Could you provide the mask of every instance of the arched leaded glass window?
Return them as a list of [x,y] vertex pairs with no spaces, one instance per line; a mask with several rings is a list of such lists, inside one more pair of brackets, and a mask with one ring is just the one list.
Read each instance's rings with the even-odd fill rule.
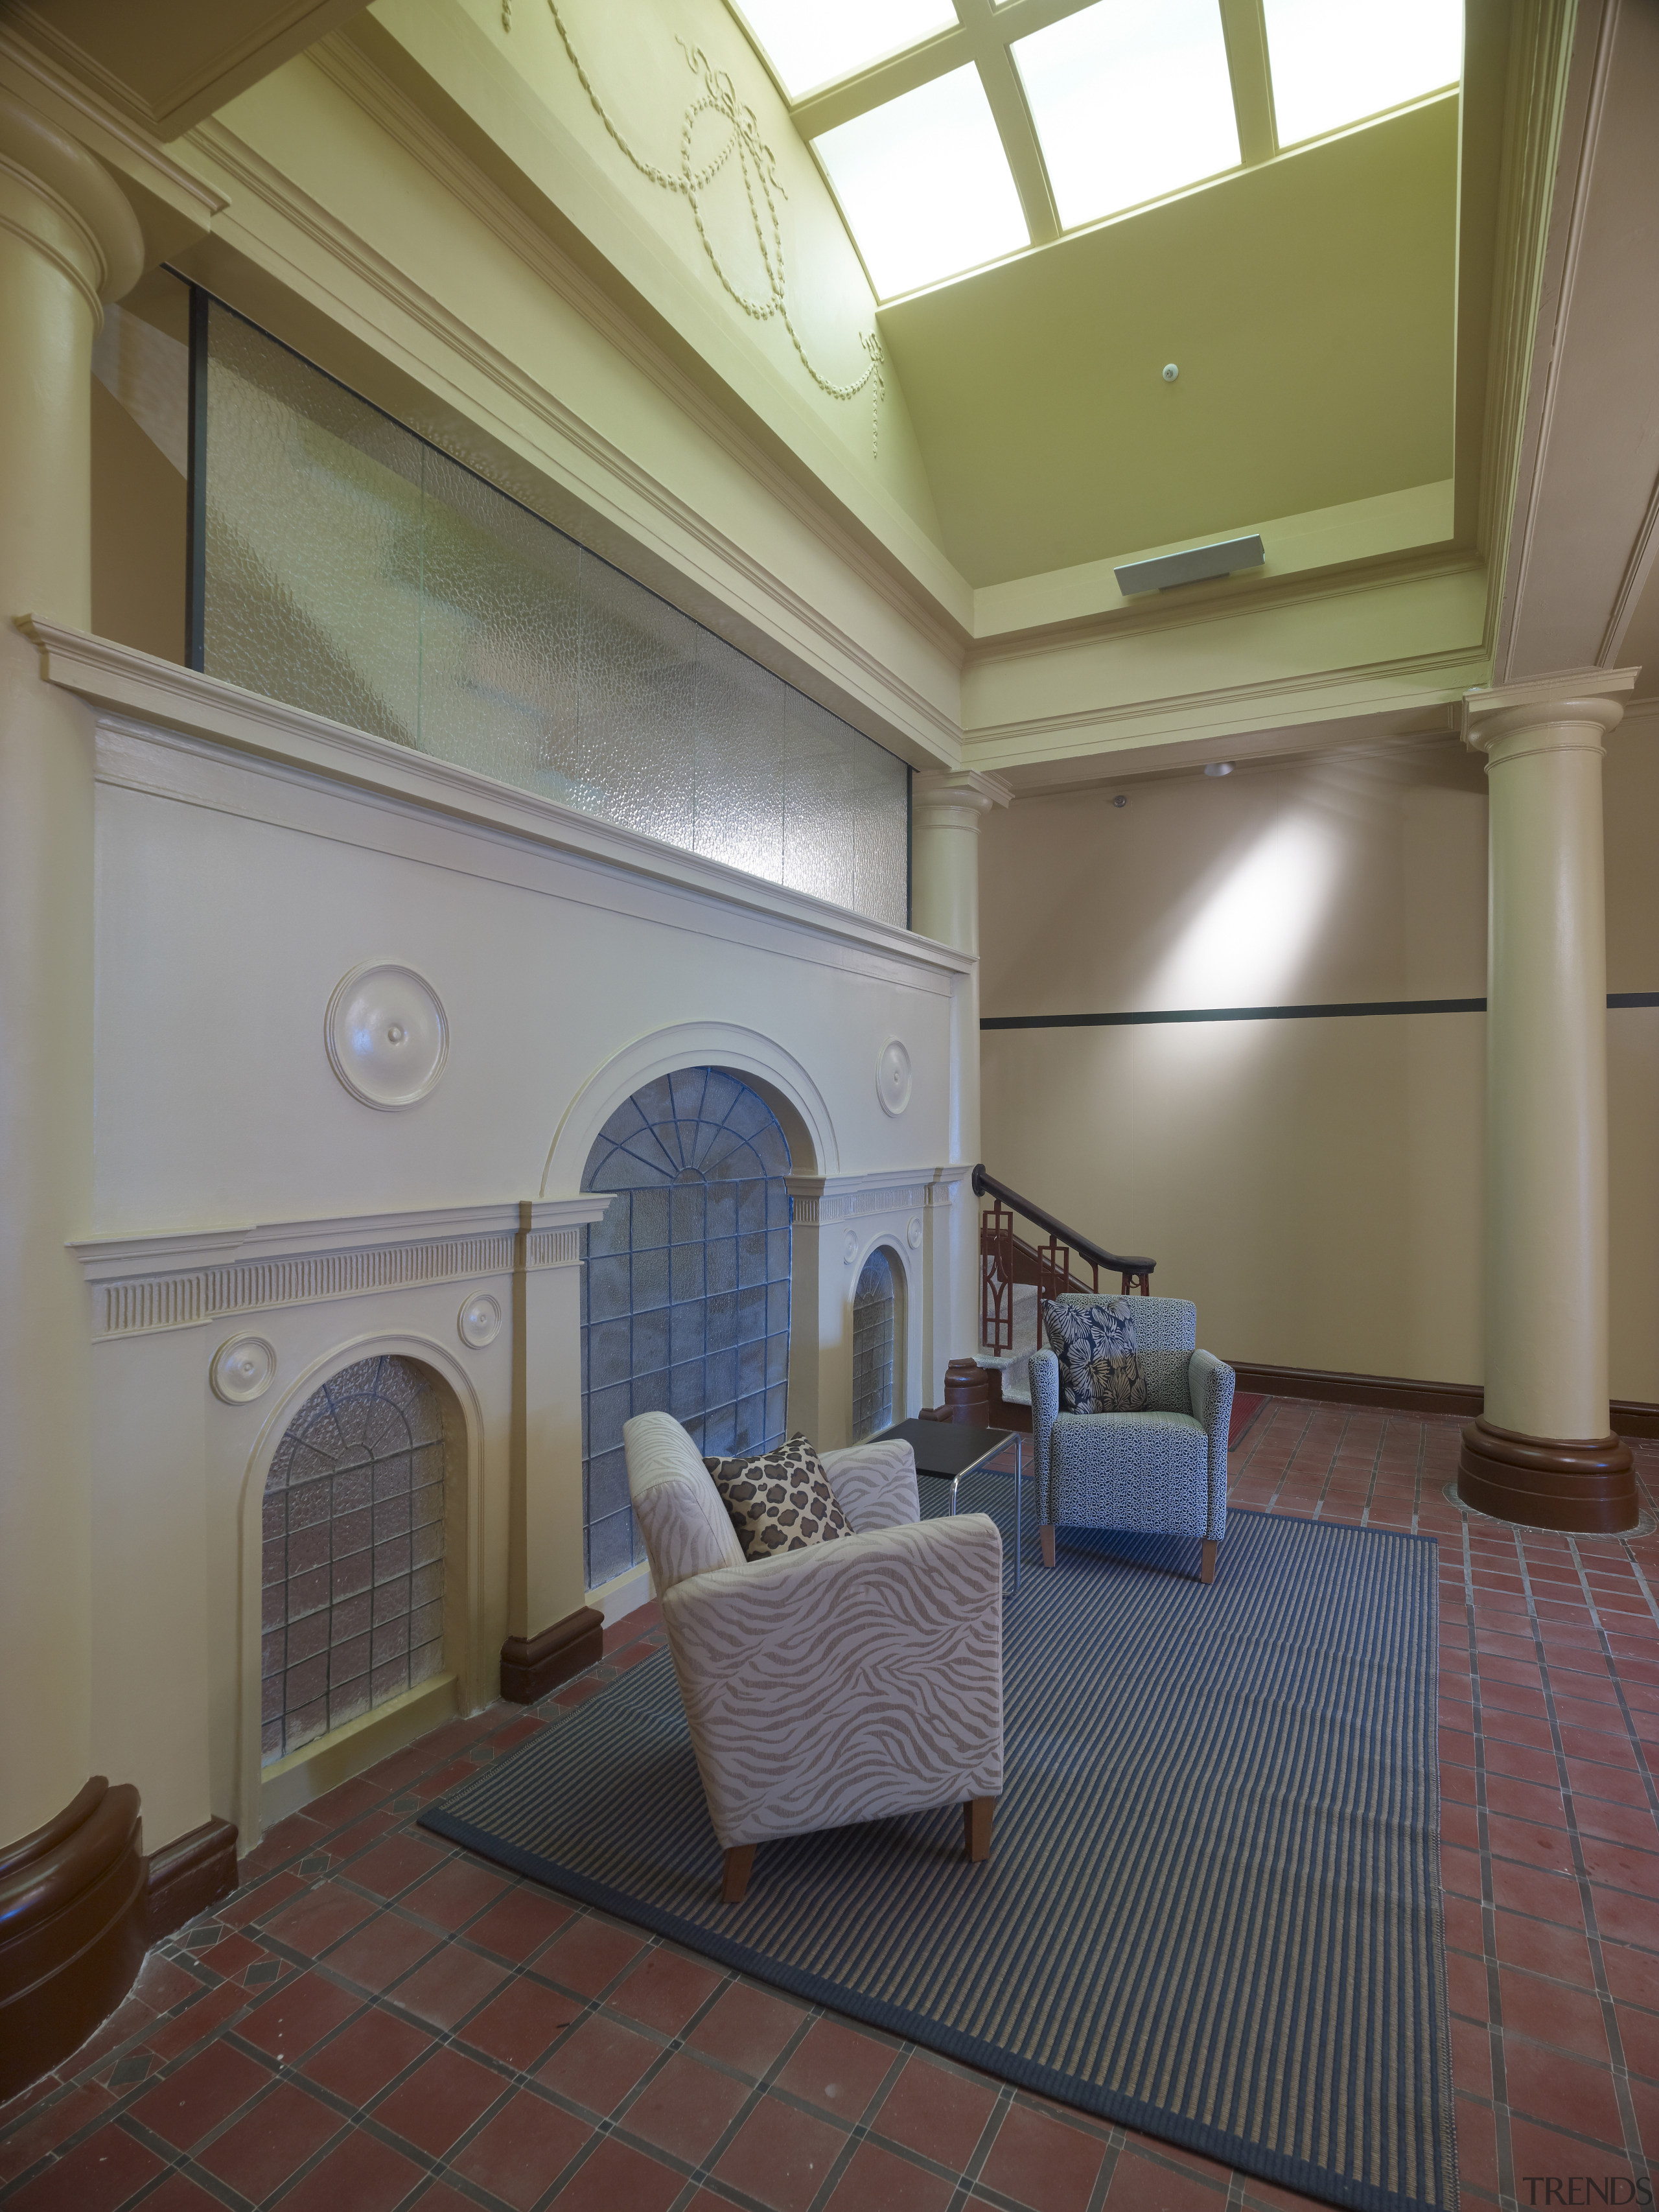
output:
[[263,1498],[262,1763],[269,1765],[441,1671],[446,1449],[442,1396],[428,1370],[401,1356],[380,1355],[345,1367],[303,1403],[289,1424],[273,1458]]
[[582,1189],[619,1194],[602,1220],[586,1231],[582,1311],[584,1496],[587,1588],[598,1588],[642,1557],[633,1523],[622,1439],[623,1423],[645,1410],[669,1410],[710,1457],[763,1448],[784,1436],[790,1314],[791,1202],[786,1180],[791,1160],[782,1131],[766,1102],[732,1075],[708,1068],[678,1071],[647,1085],[615,1112],[595,1142],[582,1177]]
[[852,1437],[856,1442],[891,1425],[893,1415],[896,1296],[892,1264],[884,1250],[876,1247],[867,1258],[859,1277],[854,1300],[854,1394]]

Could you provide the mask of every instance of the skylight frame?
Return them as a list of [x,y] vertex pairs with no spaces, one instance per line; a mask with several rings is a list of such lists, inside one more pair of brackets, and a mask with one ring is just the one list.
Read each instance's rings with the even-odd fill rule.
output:
[[952,0],[956,24],[810,93],[793,97],[744,12],[743,0],[726,0],[813,155],[878,301],[884,306],[912,293],[883,293],[815,142],[829,131],[971,63],[977,67],[1024,214],[1030,243],[991,255],[957,275],[933,280],[943,284],[1095,228],[1115,222],[1291,152],[1297,153],[1462,90],[1461,76],[1283,146],[1277,126],[1264,0],[1215,0],[1221,21],[1240,155],[1237,164],[1097,216],[1062,226],[1047,161],[1011,49],[1018,40],[1090,9],[1098,0]]

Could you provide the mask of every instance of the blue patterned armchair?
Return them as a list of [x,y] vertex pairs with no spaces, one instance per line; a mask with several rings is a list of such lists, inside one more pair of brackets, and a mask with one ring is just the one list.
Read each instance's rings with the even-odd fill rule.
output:
[[[1195,1307],[1187,1300],[1137,1297],[1131,1300],[1137,1352],[1147,1384],[1147,1411],[1081,1415],[1059,1412],[1059,1364],[1053,1351],[1043,1348],[1032,1356],[1030,1370],[1041,1540],[1046,1565],[1055,1565],[1055,1530],[1062,1527],[1188,1534],[1202,1540],[1200,1580],[1210,1583],[1225,1522],[1228,1435],[1235,1384],[1234,1371],[1210,1353],[1195,1349]],[[1103,1302],[1095,1294],[1066,1294],[1054,1303],[1082,1308]]]

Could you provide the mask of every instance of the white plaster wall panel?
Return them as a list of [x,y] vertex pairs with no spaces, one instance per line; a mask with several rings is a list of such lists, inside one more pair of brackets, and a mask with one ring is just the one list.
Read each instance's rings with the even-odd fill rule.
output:
[[[847,1163],[868,1170],[947,1157],[950,1000],[931,976],[918,984],[825,963],[806,946],[732,942],[735,932],[682,897],[678,915],[629,915],[590,900],[591,873],[563,858],[546,858],[537,889],[485,879],[483,842],[457,831],[459,866],[449,866],[100,787],[97,1212],[99,1231],[479,1202],[536,1192],[564,1109],[592,1072],[639,1036],[700,1015],[758,1030],[814,1071]],[[348,969],[380,957],[400,961],[431,980],[450,1018],[450,1054],[441,1082],[416,1106],[392,1114],[368,1110],[337,1083],[323,1048],[328,998]],[[911,1103],[897,1120],[881,1113],[875,1088],[876,1058],[890,1036],[905,1038],[915,1070]]]

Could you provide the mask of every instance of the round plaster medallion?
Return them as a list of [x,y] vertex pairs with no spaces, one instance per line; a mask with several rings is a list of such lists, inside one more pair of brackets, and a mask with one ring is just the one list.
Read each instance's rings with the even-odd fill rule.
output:
[[361,1102],[377,1109],[392,1110],[412,1105],[430,1093],[441,1076],[449,1048],[446,1012],[431,985],[413,969],[398,963],[373,963],[355,969],[341,981],[330,1000],[325,1024],[325,1041],[331,1062],[343,1085]]
[[492,1294],[480,1293],[469,1297],[462,1305],[458,1318],[459,1332],[464,1342],[472,1348],[482,1348],[494,1340],[501,1326],[501,1310],[499,1301]]
[[843,1248],[845,1263],[850,1266],[857,1259],[859,1249],[859,1239],[855,1231],[848,1230],[844,1237]]
[[907,1243],[912,1250],[920,1249],[923,1240],[923,1225],[920,1216],[913,1216],[908,1224],[906,1232]]
[[877,1087],[881,1106],[889,1115],[896,1117],[903,1114],[908,1105],[912,1086],[911,1059],[903,1042],[894,1038],[884,1045],[878,1056],[877,1069]]
[[258,1399],[268,1389],[276,1374],[276,1357],[270,1342],[254,1334],[242,1334],[226,1340],[215,1354],[210,1366],[210,1385],[219,1400],[228,1404],[241,1404]]

